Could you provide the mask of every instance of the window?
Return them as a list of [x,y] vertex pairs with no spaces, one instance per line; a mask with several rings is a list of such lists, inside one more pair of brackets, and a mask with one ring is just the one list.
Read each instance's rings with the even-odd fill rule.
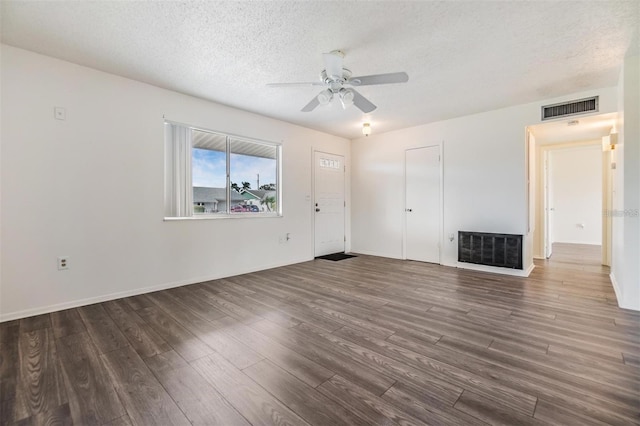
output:
[[165,122],[165,217],[215,217],[281,215],[280,189],[279,180],[281,149],[279,144],[239,137],[169,122]]

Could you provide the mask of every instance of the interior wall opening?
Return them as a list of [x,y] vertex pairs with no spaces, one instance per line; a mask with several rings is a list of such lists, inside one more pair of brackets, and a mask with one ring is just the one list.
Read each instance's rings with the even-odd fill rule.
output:
[[528,127],[529,158],[528,162],[530,183],[529,194],[530,233],[533,239],[533,258],[547,259],[553,256],[554,246],[570,244],[580,252],[599,255],[602,265],[610,266],[611,260],[611,228],[610,217],[605,213],[611,210],[612,188],[611,182],[612,160],[611,135],[615,133],[616,113],[611,113],[578,118],[574,117]]

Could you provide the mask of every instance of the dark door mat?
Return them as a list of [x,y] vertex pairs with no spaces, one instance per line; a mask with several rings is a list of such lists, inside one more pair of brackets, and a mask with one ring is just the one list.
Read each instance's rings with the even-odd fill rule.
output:
[[358,256],[342,253],[335,253],[331,254],[317,257],[314,259],[321,259],[334,261],[338,261],[350,258],[356,257]]

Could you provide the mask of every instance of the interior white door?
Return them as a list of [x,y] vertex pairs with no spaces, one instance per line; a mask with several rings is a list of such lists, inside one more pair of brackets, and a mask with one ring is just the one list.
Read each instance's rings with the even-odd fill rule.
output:
[[344,157],[337,155],[314,151],[314,199],[315,257],[333,253],[344,252],[345,246],[345,170]]
[[405,157],[405,188],[406,192],[405,203],[405,255],[406,259],[435,263],[440,263],[440,163],[439,145],[422,148],[406,150]]
[[551,157],[548,152],[545,152],[545,173],[544,192],[545,214],[545,240],[544,244],[545,248],[545,257],[550,258],[552,254],[554,221],[553,190],[551,174],[552,174],[551,163]]

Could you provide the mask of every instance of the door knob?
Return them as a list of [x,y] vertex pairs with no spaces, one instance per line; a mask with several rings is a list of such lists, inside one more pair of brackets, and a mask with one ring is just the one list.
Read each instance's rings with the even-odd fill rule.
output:
[[408,208],[404,211],[408,212],[412,212],[412,209]]
[[316,212],[320,212],[320,209],[318,208],[315,209]]

